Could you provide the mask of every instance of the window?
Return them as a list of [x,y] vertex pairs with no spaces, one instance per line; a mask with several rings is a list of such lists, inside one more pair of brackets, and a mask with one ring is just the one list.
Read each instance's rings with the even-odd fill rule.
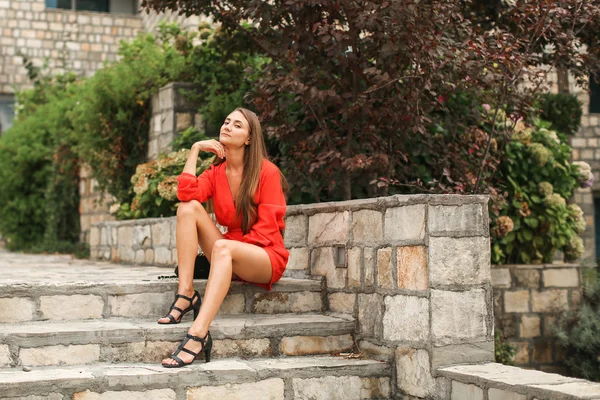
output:
[[600,113],[600,83],[596,81],[592,75],[590,78],[590,92],[591,90],[590,99],[589,112],[590,114],[595,113]]
[[4,95],[0,94],[0,137],[2,133],[12,126],[14,114],[14,97],[11,95]]
[[45,0],[46,4],[46,8],[62,9],[83,11],[104,12],[113,12],[120,13],[135,14],[137,10],[137,0]]

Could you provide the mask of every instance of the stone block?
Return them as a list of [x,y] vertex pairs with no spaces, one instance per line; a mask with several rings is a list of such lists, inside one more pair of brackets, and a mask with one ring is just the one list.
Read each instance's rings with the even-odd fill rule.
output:
[[528,290],[521,290],[517,291],[504,291],[504,306],[505,312],[530,312],[529,305],[530,296]]
[[189,128],[192,124],[193,119],[192,118],[192,114],[190,113],[177,113],[176,116],[176,130],[177,132],[181,132]]
[[550,268],[542,271],[543,275],[543,281],[545,287],[579,287],[579,276],[577,268]]
[[391,389],[390,378],[378,378],[361,378],[362,386],[360,395],[360,399],[386,399],[390,398],[391,394]]
[[329,302],[329,311],[349,314],[353,314],[355,306],[356,300],[356,294],[350,293],[337,292],[329,294],[328,298]]
[[393,289],[392,259],[392,248],[382,248],[377,251],[377,283],[378,287],[386,289]]
[[512,281],[509,268],[491,268],[491,281],[493,288],[510,288]]
[[581,299],[582,295],[580,290],[573,290],[571,294],[571,304],[573,309],[577,309],[580,307],[581,303]]
[[540,278],[539,271],[532,269],[514,269],[514,286],[520,288],[536,288],[540,287]]
[[331,213],[320,213],[309,217],[309,223],[308,242],[312,244],[329,243],[347,243],[349,236],[350,215],[348,211],[343,212]]
[[66,320],[89,319],[95,318],[98,319],[102,318],[104,303],[102,297],[95,295],[59,295],[55,296],[40,296],[40,309],[44,319],[55,320]]
[[458,234],[485,235],[487,228],[487,217],[484,213],[484,209],[481,204],[463,204],[458,206],[440,205],[429,205],[428,216],[428,232],[432,235],[454,235]]
[[215,358],[238,357],[267,357],[272,355],[270,339],[266,338],[262,339],[233,340],[229,339],[215,340],[213,348],[213,354]]
[[528,365],[530,362],[530,351],[528,342],[515,342],[511,341],[510,343],[515,347],[515,361],[516,365]]
[[176,393],[171,389],[154,389],[156,390],[138,391],[109,391],[101,393],[91,392],[89,389],[84,392],[78,392],[73,395],[73,400],[121,400],[125,399],[130,400],[176,400]]
[[533,362],[540,363],[552,363],[552,344],[549,339],[545,340],[541,339],[534,342],[533,345],[533,353],[532,358]]
[[145,251],[142,249],[135,251],[135,258],[134,260],[136,264],[144,264],[145,260]]
[[11,365],[12,359],[8,345],[4,344],[3,344],[1,345],[0,346],[0,368],[3,367],[7,367]]
[[354,247],[349,249],[347,253],[348,277],[348,287],[361,287],[362,251],[361,247]]
[[0,323],[13,323],[33,320],[34,305],[32,300],[28,298],[19,298],[16,297],[12,298],[0,298]]
[[540,322],[540,317],[536,315],[521,315],[520,332],[520,338],[532,338],[537,337],[541,335]]
[[229,315],[238,314],[243,314],[245,311],[245,294],[228,294],[225,298],[219,310],[219,314]]
[[460,344],[456,345],[451,345],[440,347],[432,347],[432,360],[433,368],[436,369],[440,367],[458,364],[473,364],[489,362],[494,362],[495,358],[494,353],[494,343],[492,340],[485,342]]
[[155,264],[162,265],[168,265],[172,264],[172,253],[170,249],[165,247],[158,247],[154,249],[155,256],[154,259]]
[[[2,398],[2,400],[64,400],[64,398],[62,394],[58,393],[50,393],[46,395],[32,395],[25,397],[18,397]],[[44,5],[42,2],[42,6]]]
[[147,248],[152,246],[151,231],[149,225],[137,225],[133,227],[133,245],[136,249],[142,247]]
[[368,337],[381,338],[383,332],[382,317],[384,305],[382,296],[378,294],[358,294],[358,317],[359,331],[362,336]]
[[432,329],[434,344],[437,345],[456,344],[467,340],[471,341],[479,339],[486,338],[488,334],[486,321],[492,316],[488,314],[488,308],[486,302],[486,294],[484,290],[480,289],[472,289],[472,290],[461,292],[457,292],[434,290],[431,291]]
[[374,249],[366,246],[363,250],[363,255],[364,259],[363,263],[363,267],[365,278],[365,285],[368,287],[372,287],[374,284],[374,271],[375,267],[374,256]]
[[414,205],[398,207],[388,208],[385,214],[385,222],[384,239],[392,241],[415,240],[422,240],[425,236],[425,204],[420,205]]
[[135,250],[130,246],[132,245],[119,245],[118,250],[118,260],[113,261],[133,262],[135,258]]
[[494,388],[490,388],[488,392],[488,400],[527,400],[527,396],[525,395],[514,392],[511,392]]
[[131,247],[133,243],[133,231],[132,226],[122,226],[118,228],[117,233],[118,242],[113,244],[117,244],[120,246],[131,248]]
[[290,293],[275,292],[261,293],[255,294],[252,309],[253,313],[269,314],[295,312],[310,312],[322,310],[322,302],[320,292],[313,292],[306,291],[302,292]]
[[103,349],[103,362],[105,358],[112,363],[126,363],[137,362],[154,363],[158,360],[169,357],[175,347],[179,346],[177,342],[159,341],[148,341],[146,342],[135,342],[127,343],[124,345],[112,345],[109,350]]
[[144,263],[147,264],[153,264],[154,262],[154,250],[152,249],[148,249],[144,250]]
[[90,227],[90,238],[89,242],[90,246],[96,246],[100,245],[100,229],[96,227],[92,227],[91,229]]
[[284,381],[279,378],[272,378],[256,382],[239,384],[230,384],[219,386],[204,386],[196,388],[191,388],[187,390],[187,400],[213,400],[217,399],[238,400],[254,399],[269,400],[284,400]]
[[297,246],[306,246],[307,230],[307,217],[303,215],[293,215],[295,216],[290,216],[285,219],[285,227],[284,243],[286,247]]
[[62,345],[31,348],[21,348],[19,354],[19,358],[21,365],[32,366],[78,365],[94,363],[99,361],[100,355],[100,345],[96,344],[89,344],[85,345],[70,345],[66,346]]
[[435,393],[436,387],[435,381],[431,374],[429,355],[426,350],[419,350],[410,348],[398,347],[395,353],[396,371],[398,389],[412,396],[421,397],[427,397],[431,396]]
[[334,253],[335,249],[330,247],[320,247],[312,250],[311,259],[311,274],[327,277],[326,278],[328,288],[345,288],[346,284],[347,270],[346,268],[337,268],[335,262]]
[[416,290],[426,290],[428,286],[427,257],[426,247],[422,246],[402,246],[397,248],[397,284],[399,289]]
[[109,304],[112,316],[135,317],[139,317],[150,316],[155,317],[164,314],[173,300],[173,293],[140,293],[138,294],[117,295],[109,296]]
[[281,341],[280,349],[282,353],[288,356],[296,356],[337,353],[347,351],[353,348],[354,342],[351,335],[340,335],[336,336],[329,336],[325,337],[319,336],[305,336],[283,337]]
[[310,250],[306,247],[302,247],[300,248],[293,248],[289,249],[290,253],[288,263],[286,269],[289,270],[308,270],[310,261]]
[[451,400],[484,400],[483,393],[482,389],[474,385],[461,383],[462,382],[452,381],[452,385]]
[[362,243],[379,242],[383,237],[383,223],[382,212],[375,210],[361,210],[352,213],[352,227],[353,243]]
[[175,243],[175,238],[172,238],[171,225],[168,221],[164,221],[152,224],[151,226],[152,242],[153,246],[160,246],[169,247]]
[[399,295],[397,296],[386,296],[384,300],[385,302],[385,308],[383,320],[383,337],[385,340],[398,341],[426,341],[429,337],[429,299],[420,297]]
[[393,359],[394,355],[394,349],[388,347],[377,345],[365,340],[360,340],[359,345],[360,349],[366,356],[374,359],[388,361]]
[[491,259],[489,238],[482,237],[449,238],[445,237],[431,237],[429,240],[429,257],[430,283],[432,287],[447,285],[464,285],[481,284],[490,282],[491,278],[490,271],[490,261]]
[[569,309],[568,300],[568,290],[553,289],[541,291],[535,290],[532,291],[532,312],[558,312]]
[[354,376],[326,376],[321,378],[314,378],[304,379],[296,378],[292,380],[294,399],[317,400],[358,400],[362,399],[361,394],[363,387],[361,378]]

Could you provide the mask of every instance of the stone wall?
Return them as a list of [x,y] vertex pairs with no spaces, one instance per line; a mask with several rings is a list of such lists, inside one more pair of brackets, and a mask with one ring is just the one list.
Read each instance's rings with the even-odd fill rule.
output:
[[197,130],[204,131],[204,124],[201,116],[198,112],[198,104],[191,101],[189,95],[196,95],[196,88],[193,84],[183,83],[170,83],[160,89],[158,94],[153,95],[152,100],[152,114],[150,126],[148,149],[148,160],[155,160],[160,153],[168,153],[171,149],[171,144],[178,134],[193,125]]
[[[362,351],[371,356],[393,361],[395,395],[432,398],[438,394],[442,397],[447,389],[446,381],[437,377],[436,368],[459,363],[493,361],[493,297],[490,279],[490,245],[488,233],[487,196],[440,196],[414,195],[324,204],[292,206],[287,209],[285,242],[291,253],[286,276],[308,275],[325,277],[328,307],[330,311],[353,315],[357,322],[356,339]],[[171,218],[120,222],[106,222],[92,226],[91,237],[92,258],[173,265],[176,257],[174,228],[175,220]]]
[[557,315],[561,312],[578,308],[581,298],[581,267],[577,264],[547,264],[543,265],[492,265],[492,283],[494,290],[495,326],[516,348],[516,365],[528,368],[533,368],[551,372],[564,372],[560,365],[562,354],[553,344],[551,328],[555,325]]
[[119,40],[132,40],[138,32],[142,30],[142,19],[137,15],[101,13],[55,9],[46,9],[45,0],[20,1],[16,0],[1,0],[0,5],[0,93],[13,93],[15,89],[19,90],[31,86],[19,52],[30,58],[36,66],[41,66],[47,57],[49,73],[54,74],[68,70],[81,75],[89,76],[102,67],[104,62],[116,60]]
[[443,399],[454,400],[556,400],[595,399],[600,398],[600,383],[562,376],[557,374],[534,371],[493,363],[477,365],[460,365],[442,368],[437,371],[444,378],[447,391]]
[[109,212],[109,207],[114,201],[113,197],[98,190],[96,179],[93,178],[91,168],[85,163],[80,169],[80,178],[79,187],[80,201],[79,205],[80,223],[80,242],[89,242],[90,229],[92,224],[97,224],[104,221],[111,221],[115,219]]

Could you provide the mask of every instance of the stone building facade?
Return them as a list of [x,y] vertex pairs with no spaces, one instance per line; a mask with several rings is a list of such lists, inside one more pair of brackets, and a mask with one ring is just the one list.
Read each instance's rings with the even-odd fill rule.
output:
[[586,161],[590,165],[595,176],[595,182],[591,188],[579,189],[572,200],[581,207],[585,214],[587,226],[586,231],[581,235],[584,241],[585,247],[584,259],[588,264],[596,263],[600,255],[600,153],[600,102],[597,98],[600,94],[600,88],[594,82],[589,86],[592,91],[588,92],[575,85],[573,78],[569,80],[569,92],[577,96],[582,105],[582,124],[576,135],[571,140],[573,161]]
[[[139,11],[138,0],[97,0],[98,5],[104,4],[110,12],[96,12],[77,9],[77,0],[71,0],[74,9],[56,8],[57,2],[52,0],[0,0],[0,133],[12,125],[12,112],[14,105],[14,92],[33,86],[24,67],[24,58],[30,59],[35,66],[42,66],[47,61],[47,73],[51,75],[68,71],[84,76],[91,76],[106,63],[117,60],[120,40],[132,40],[139,32],[153,32],[161,21],[177,22],[186,29],[190,29],[198,25],[204,18],[195,16],[188,18],[171,13],[161,14]],[[93,1],[85,1],[87,5],[96,3]]]

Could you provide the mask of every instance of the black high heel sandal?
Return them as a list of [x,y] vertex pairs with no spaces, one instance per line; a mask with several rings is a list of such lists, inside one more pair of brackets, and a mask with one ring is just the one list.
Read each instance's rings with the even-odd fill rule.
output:
[[[185,314],[192,310],[194,311],[194,321],[198,315],[201,304],[201,299],[198,292],[194,290],[194,295],[190,298],[181,294],[177,294],[174,301],[171,306],[168,314],[163,318],[169,318],[170,322],[157,322],[160,324],[176,324],[180,323],[182,319]],[[182,298],[190,302],[190,306],[184,310],[180,309],[181,308],[174,306],[179,298]],[[174,309],[180,313],[179,317],[176,320],[171,313]],[[198,299],[194,305],[194,299]]]
[[[177,362],[177,364],[162,364],[163,367],[168,368],[178,368],[192,364],[197,358],[200,352],[204,352],[205,356],[205,361],[206,363],[210,362],[213,342],[209,332],[207,332],[206,336],[203,338],[191,335],[188,332],[176,351],[169,357]],[[202,349],[197,353],[183,347],[191,340],[202,343]],[[187,353],[195,357],[190,362],[186,363],[181,360],[177,355],[182,351]]]

